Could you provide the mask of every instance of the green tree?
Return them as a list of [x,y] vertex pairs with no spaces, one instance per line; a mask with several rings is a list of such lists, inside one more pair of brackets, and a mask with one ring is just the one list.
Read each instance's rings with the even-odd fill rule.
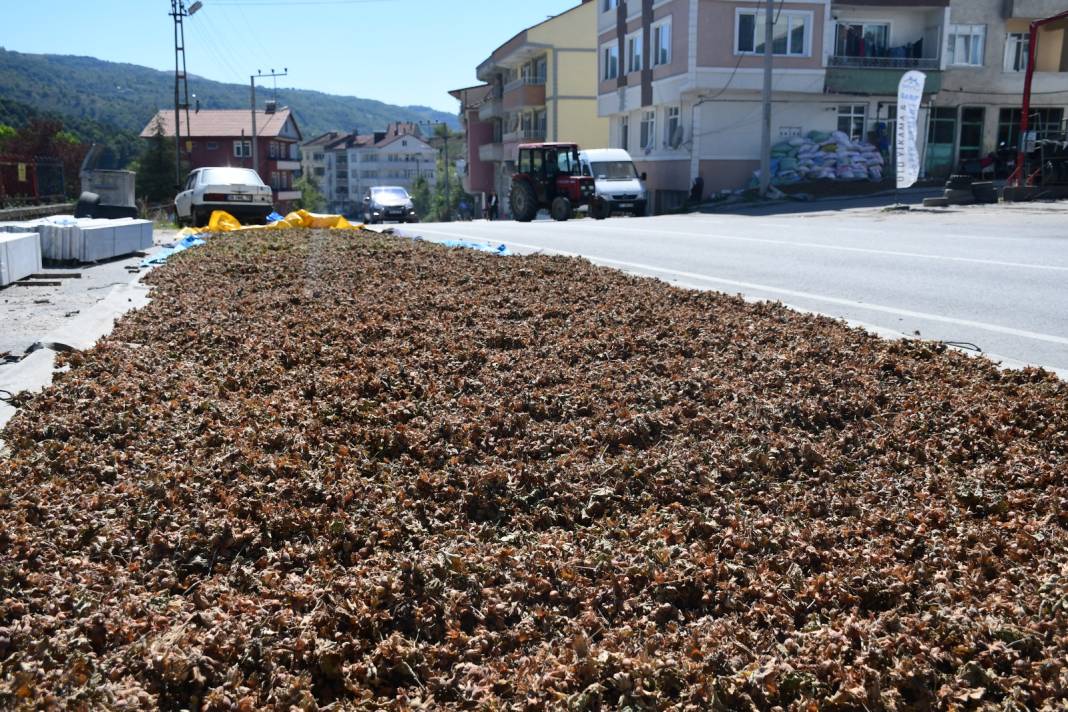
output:
[[136,182],[136,190],[140,198],[150,203],[161,203],[171,201],[176,194],[175,185],[175,167],[173,147],[166,137],[162,121],[157,121],[153,135],[147,142],[141,156],[138,160],[138,168]]
[[311,176],[304,175],[294,183],[293,187],[301,192],[301,197],[297,202],[297,207],[314,213],[322,211],[326,205],[326,201],[317,184]]
[[425,177],[420,176],[413,182],[411,196],[416,213],[420,220],[429,220],[432,202],[432,197],[429,184]]

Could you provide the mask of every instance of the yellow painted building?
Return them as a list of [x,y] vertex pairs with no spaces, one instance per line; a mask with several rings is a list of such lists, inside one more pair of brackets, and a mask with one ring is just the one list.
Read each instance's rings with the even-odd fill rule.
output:
[[494,164],[495,186],[505,209],[519,144],[546,141],[574,142],[585,148],[608,147],[609,122],[597,113],[597,72],[596,19],[597,1],[585,0],[570,10],[520,32],[495,50],[477,69],[478,78],[490,86],[490,91],[479,107],[478,119],[493,124],[492,140],[480,146],[478,152],[480,159]]

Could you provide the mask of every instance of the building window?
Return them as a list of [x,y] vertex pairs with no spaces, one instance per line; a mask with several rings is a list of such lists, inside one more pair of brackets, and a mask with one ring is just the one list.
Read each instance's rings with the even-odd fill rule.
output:
[[982,154],[985,108],[981,107],[965,107],[961,109],[960,148],[959,154],[961,159],[975,159],[980,158]]
[[838,130],[849,136],[852,141],[865,140],[865,132],[867,105],[863,104],[850,104],[848,105],[839,105],[838,110]]
[[206,144],[206,149],[209,151],[214,151],[218,150],[219,146],[217,142],[208,141]]
[[666,111],[665,136],[665,143],[670,147],[674,148],[681,144],[682,135],[680,119],[680,107],[668,107]]
[[314,170],[314,175],[321,177],[325,175],[325,169],[321,167],[316,167]]
[[642,111],[642,116],[640,130],[641,148],[645,150],[655,149],[656,122],[656,114],[655,110]]
[[959,66],[973,66],[978,67],[983,65],[983,61],[985,38],[985,25],[951,25],[948,34],[947,58],[950,65]]
[[618,7],[619,0],[601,0],[602,12],[608,12]]
[[643,66],[642,62],[643,54],[643,43],[642,36],[640,33],[628,37],[626,41],[627,48],[628,64],[627,69],[628,73],[641,71]]
[[[1043,108],[1033,109],[1029,121],[1029,133],[1034,132],[1034,138],[1043,138],[1061,131],[1064,120],[1064,108]],[[1021,113],[1020,109],[1002,108],[999,113],[998,132],[998,143],[1013,149],[1019,148],[1020,140],[1020,121]]]
[[[774,55],[795,56],[808,56],[808,51],[812,16],[811,12],[783,11],[777,14],[773,32],[773,51]],[[736,21],[735,54],[764,54],[765,14],[754,10],[738,9],[736,13]]]
[[239,158],[247,158],[251,157],[251,141],[233,141],[234,157]]
[[534,82],[537,84],[545,84],[547,79],[547,58],[543,56],[535,60],[534,65]]
[[278,145],[274,142],[269,142],[269,157],[272,159],[278,159]]
[[1008,33],[1006,43],[1004,68],[1006,72],[1023,72],[1027,70],[1029,50],[1029,33]]
[[671,41],[672,29],[671,20],[669,19],[653,25],[652,30],[652,39],[653,47],[652,66],[659,66],[666,65],[671,63],[672,49],[672,39]]
[[622,116],[620,119],[620,147],[625,150],[629,150],[629,116]]
[[313,153],[312,156],[312,160],[318,162],[319,162],[323,161],[325,157],[323,153]]
[[602,76],[603,80],[610,80],[618,78],[619,72],[619,51],[618,44],[614,43],[609,45],[604,46],[602,54],[603,60],[603,65]]

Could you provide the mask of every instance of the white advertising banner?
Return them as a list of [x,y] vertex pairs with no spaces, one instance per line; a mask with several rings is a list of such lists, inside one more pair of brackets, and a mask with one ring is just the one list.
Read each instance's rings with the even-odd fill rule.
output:
[[920,171],[920,157],[918,145],[918,124],[919,110],[926,81],[926,75],[918,71],[909,71],[902,78],[899,84],[896,129],[896,177],[898,189],[911,187],[918,179]]

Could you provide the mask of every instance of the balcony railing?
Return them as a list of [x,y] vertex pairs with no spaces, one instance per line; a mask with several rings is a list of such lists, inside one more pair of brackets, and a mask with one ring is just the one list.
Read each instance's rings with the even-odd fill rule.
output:
[[504,87],[505,92],[511,91],[520,87],[527,85],[546,85],[546,76],[529,76],[527,77],[522,77],[507,83]]
[[830,59],[830,66],[835,67],[885,69],[916,69],[939,70],[941,61],[937,58],[909,58],[833,56]]
[[544,141],[548,132],[544,129],[522,129],[505,134],[503,138],[505,142],[540,141]]

